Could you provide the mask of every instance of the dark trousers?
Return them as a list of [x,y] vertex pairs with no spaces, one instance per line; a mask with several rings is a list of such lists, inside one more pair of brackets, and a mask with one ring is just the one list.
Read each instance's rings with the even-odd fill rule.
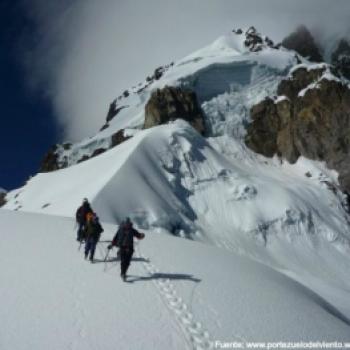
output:
[[80,241],[81,240],[85,237],[82,236],[84,236],[85,224],[83,223],[78,223],[77,239],[78,240]]
[[121,248],[120,249],[121,267],[121,275],[125,275],[127,271],[130,264],[133,253],[133,249]]
[[85,256],[87,257],[90,252],[90,260],[93,260],[96,247],[98,241],[92,238],[88,238],[85,244]]

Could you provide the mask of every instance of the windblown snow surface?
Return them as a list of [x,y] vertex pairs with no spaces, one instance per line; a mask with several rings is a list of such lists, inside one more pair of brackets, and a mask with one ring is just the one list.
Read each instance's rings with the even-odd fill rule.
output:
[[208,349],[217,342],[285,341],[345,341],[349,339],[349,323],[344,315],[316,293],[278,272],[248,258],[214,247],[164,234],[161,230],[146,230],[146,239],[138,244],[129,272],[129,282],[125,283],[120,280],[114,252],[104,261],[107,243],[116,229],[115,225],[106,225],[96,253],[96,264],[91,264],[83,260],[83,255],[72,242],[75,233],[73,219],[39,214],[22,213],[0,210],[2,243],[0,249],[2,286],[0,290],[2,323],[0,330],[0,348],[21,350],[34,349],[97,349]]
[[[23,187],[8,193],[5,209],[0,210],[2,243],[0,250],[2,284],[1,311],[6,321],[0,328],[0,348],[9,349],[116,349],[206,349],[215,346],[215,341],[350,341],[350,259],[349,217],[343,206],[344,199],[337,186],[337,174],[320,163],[301,158],[293,165],[278,159],[267,159],[248,150],[243,140],[251,106],[266,96],[274,94],[278,83],[296,63],[295,52],[267,47],[256,53],[244,48],[242,36],[232,33],[172,65],[160,80],[134,87],[128,97],[119,98],[118,103],[126,105],[105,130],[61,153],[72,166],[55,172],[36,175]],[[83,261],[74,242],[74,213],[84,197],[89,199],[106,227],[103,239],[108,241],[123,218],[129,215],[147,238],[138,244],[130,272],[130,283],[124,284],[118,279],[118,267],[114,261],[91,265]],[[170,124],[142,130],[144,107],[152,91],[165,85],[188,86],[196,91],[205,114],[208,135],[204,138],[185,122],[178,120]],[[83,163],[75,164],[82,154],[90,154],[122,127],[133,137],[108,151]],[[98,259],[103,260],[107,243],[101,242],[98,247]]]

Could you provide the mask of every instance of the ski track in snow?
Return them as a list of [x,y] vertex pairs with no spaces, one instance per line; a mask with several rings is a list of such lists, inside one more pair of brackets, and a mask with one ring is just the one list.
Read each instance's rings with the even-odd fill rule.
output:
[[[174,286],[168,278],[159,278],[152,281],[167,308],[175,317],[178,322],[180,327],[183,332],[188,343],[189,343],[190,349],[197,350],[204,350],[213,348],[209,333],[202,324],[195,319],[193,313],[191,313],[189,307],[179,295]],[[161,272],[155,265],[151,263],[149,259],[142,254],[139,247],[135,249],[138,256],[143,259],[142,264],[147,273],[153,275]]]

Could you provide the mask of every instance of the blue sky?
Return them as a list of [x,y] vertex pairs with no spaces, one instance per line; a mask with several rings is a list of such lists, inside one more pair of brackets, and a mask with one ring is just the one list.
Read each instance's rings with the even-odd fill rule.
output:
[[16,1],[1,1],[0,9],[2,16],[0,23],[0,78],[1,124],[0,149],[0,186],[8,190],[21,186],[27,180],[30,175],[34,175],[38,170],[41,159],[50,146],[58,139],[58,131],[50,101],[41,93],[35,93],[27,87],[22,66],[18,60],[18,45],[24,34],[29,35],[31,31],[31,24],[25,19],[24,14],[19,11]]

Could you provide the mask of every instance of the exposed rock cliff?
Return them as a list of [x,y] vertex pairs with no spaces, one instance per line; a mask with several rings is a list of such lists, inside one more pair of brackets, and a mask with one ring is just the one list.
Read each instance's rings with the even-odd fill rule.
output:
[[186,90],[176,87],[169,87],[167,86],[162,89],[158,89],[153,92],[145,107],[145,116],[144,129],[169,122],[179,118],[188,121],[199,133],[203,134],[205,130],[203,114],[197,100],[196,93],[190,90]]
[[274,99],[268,98],[251,108],[252,123],[249,125],[246,138],[246,144],[253,150],[266,156],[271,157],[276,154],[294,163],[300,155],[316,160],[325,161],[329,167],[338,171],[340,184],[344,190],[350,191],[350,88],[345,82],[333,76],[328,65],[316,65],[314,69],[298,68],[293,71],[290,77],[279,84],[278,91],[279,97]]
[[1,207],[6,204],[6,192],[4,192],[0,190],[0,207]]

